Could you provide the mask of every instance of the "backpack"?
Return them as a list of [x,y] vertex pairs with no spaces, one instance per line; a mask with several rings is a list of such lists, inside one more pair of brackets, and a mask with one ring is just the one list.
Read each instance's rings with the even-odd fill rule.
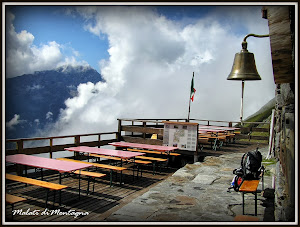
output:
[[263,169],[263,166],[261,166],[262,158],[262,156],[260,152],[257,147],[256,151],[251,151],[246,153],[242,156],[241,163],[241,167],[233,170],[233,174],[235,174],[231,183],[231,185],[228,189],[228,192],[230,192],[230,189],[233,189],[238,192],[241,185],[245,179],[249,180],[254,179],[258,179],[262,169]]
[[261,172],[261,168],[262,156],[260,152],[257,147],[256,151],[251,151],[244,154],[241,160],[241,168],[243,171],[244,176],[242,177],[245,179],[251,180],[254,179],[258,179]]

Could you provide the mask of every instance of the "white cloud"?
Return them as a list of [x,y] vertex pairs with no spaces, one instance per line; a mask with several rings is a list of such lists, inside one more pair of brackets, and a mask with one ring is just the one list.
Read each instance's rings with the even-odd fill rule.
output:
[[[64,45],[60,44],[55,41],[50,41],[45,44],[42,43],[38,46],[34,44],[34,35],[27,31],[23,30],[18,33],[15,30],[13,23],[15,17],[9,10],[6,14],[6,41],[7,45],[5,46],[6,50],[6,76],[7,78],[19,76],[25,74],[34,73],[35,71],[50,70],[66,64],[73,65],[87,65],[86,61],[77,62],[76,57],[80,56],[80,53],[67,45],[69,44]],[[63,50],[67,50],[65,49],[70,49],[72,55],[68,56],[64,56]]]
[[27,86],[26,90],[29,91],[35,90],[39,90],[43,88],[44,88],[44,87],[38,84],[39,85]]
[[46,113],[46,119],[48,120],[52,120],[53,114],[53,113],[49,111],[49,112]]
[[26,121],[27,120],[20,120],[20,115],[16,114],[14,116],[10,121],[6,122],[6,126],[9,130],[13,130],[16,125],[17,127],[17,125],[22,123]]
[[[80,85],[78,89],[78,96],[67,100],[65,109],[61,110],[61,117],[56,126],[55,134],[63,134],[91,132],[98,132],[116,130],[117,124],[116,118],[187,118],[190,87],[192,73],[195,72],[195,87],[197,91],[195,95],[195,100],[191,105],[191,118],[218,120],[239,120],[241,92],[241,82],[231,81],[226,80],[232,66],[234,54],[240,51],[243,38],[247,33],[268,33],[267,20],[261,19],[260,7],[239,9],[233,8],[223,8],[214,12],[192,24],[184,25],[160,15],[151,8],[143,7],[77,7],[78,12],[87,19],[86,29],[100,37],[107,35],[109,43],[109,59],[99,61],[101,73],[107,83],[100,82],[96,84],[89,83]],[[245,82],[244,117],[249,116],[274,97],[274,86],[271,61],[269,39],[263,40],[249,40],[248,50],[255,53],[258,69],[263,79],[259,81]]]

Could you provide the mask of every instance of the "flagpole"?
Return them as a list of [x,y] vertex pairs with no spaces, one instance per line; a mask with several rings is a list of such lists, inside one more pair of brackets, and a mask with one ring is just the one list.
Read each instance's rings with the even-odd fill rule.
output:
[[189,100],[189,106],[188,117],[188,121],[189,123],[190,115],[190,110],[191,98]]
[[[190,111],[191,97],[191,91],[190,93],[189,100],[189,104],[188,117],[188,123],[190,119]],[[193,71],[193,76],[192,81],[194,77],[194,73]]]

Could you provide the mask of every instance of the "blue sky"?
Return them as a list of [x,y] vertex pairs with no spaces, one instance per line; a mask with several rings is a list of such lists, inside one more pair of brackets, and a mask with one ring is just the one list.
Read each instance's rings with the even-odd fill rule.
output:
[[[116,129],[116,118],[186,118],[192,74],[195,73],[195,97],[191,109],[191,118],[226,120],[239,120],[240,98],[241,86],[239,82],[226,80],[231,69],[235,53],[240,52],[242,39],[249,33],[262,34],[269,34],[268,21],[261,17],[261,6],[170,6],[89,6],[41,6],[7,6],[6,17],[6,78],[36,71],[53,69],[65,65],[90,65],[102,75],[106,82],[81,84],[77,89],[79,95],[65,101],[66,108],[61,111],[61,115],[51,134],[59,135],[96,132]],[[244,116],[249,116],[274,97],[274,86],[269,38],[260,39],[248,38],[248,50],[254,53],[258,71],[262,77],[261,81],[249,82],[245,83]]]
[[[55,41],[58,43],[63,44],[79,52],[78,60],[84,60],[95,69],[99,71],[98,61],[101,59],[106,59],[110,56],[107,52],[109,44],[105,35],[100,38],[86,30],[83,26],[87,21],[76,13],[72,15],[68,14],[68,9],[72,8],[72,6],[33,6],[12,6],[8,7],[9,11],[15,15],[14,25],[17,33],[25,30],[34,35],[34,40],[33,45],[39,46],[45,44],[50,41]],[[184,24],[193,22],[201,17],[206,16],[215,6],[157,6],[152,8],[160,14],[171,20],[180,22]],[[70,50],[65,48],[62,52],[66,55],[70,55]]]
[[[26,30],[33,34],[35,38],[33,44],[38,46],[42,44],[45,44],[50,41],[55,41],[58,43],[64,44],[77,50],[80,54],[79,60],[85,60],[94,68],[99,71],[97,62],[101,59],[108,57],[107,48],[108,50],[108,44],[107,39],[100,39],[96,36],[85,30],[83,26],[84,22],[83,18],[71,16],[66,14],[67,7],[61,6],[17,6],[10,9],[11,12],[16,16],[14,24],[17,33],[23,30]],[[64,50],[65,54],[70,54],[68,49]]]

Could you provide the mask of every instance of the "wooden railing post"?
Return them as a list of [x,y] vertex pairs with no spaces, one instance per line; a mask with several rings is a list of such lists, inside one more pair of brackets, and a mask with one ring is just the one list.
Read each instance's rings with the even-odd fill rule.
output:
[[122,120],[120,119],[118,119],[118,132],[116,137],[117,141],[121,141],[121,137],[122,125]]
[[81,136],[77,135],[74,137],[74,142],[75,146],[80,146],[80,137]]
[[101,134],[99,134],[98,137],[98,148],[100,148],[101,136]]
[[53,156],[52,148],[53,144],[53,138],[50,138],[50,157],[52,160]]
[[[18,154],[22,154],[23,152],[24,145],[23,140],[18,140],[17,143],[17,152]],[[17,175],[22,176],[23,174],[24,167],[18,164],[16,164],[16,169]]]
[[[147,138],[146,137],[146,133],[143,133],[143,139]],[[143,122],[143,127],[146,128],[146,122]]]
[[[75,146],[80,146],[80,136],[78,135],[77,134],[74,138],[74,142]],[[79,156],[79,153],[74,151],[74,155],[75,159]]]

